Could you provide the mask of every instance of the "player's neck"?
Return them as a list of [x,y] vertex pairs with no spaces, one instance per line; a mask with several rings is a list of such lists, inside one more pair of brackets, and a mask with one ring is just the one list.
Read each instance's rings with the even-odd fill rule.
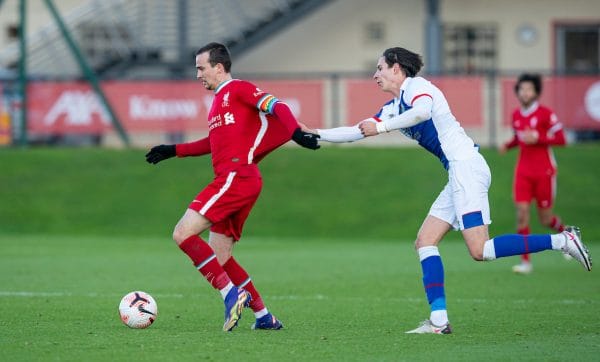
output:
[[219,79],[219,81],[218,85],[214,88],[215,93],[218,92],[219,88],[220,90],[224,84],[229,81],[233,79],[230,73],[228,73],[221,79]]
[[391,87],[387,90],[386,91],[394,96],[394,98],[399,98],[402,91],[401,87],[402,85],[402,83],[394,83],[392,87]]
[[402,92],[408,85],[409,80],[408,82],[409,77],[403,76],[402,76],[394,83],[392,89],[389,91],[394,95],[395,99],[400,97]]
[[532,113],[538,108],[539,104],[537,100],[535,100],[527,104],[521,104],[521,108],[520,110],[523,115],[527,115]]

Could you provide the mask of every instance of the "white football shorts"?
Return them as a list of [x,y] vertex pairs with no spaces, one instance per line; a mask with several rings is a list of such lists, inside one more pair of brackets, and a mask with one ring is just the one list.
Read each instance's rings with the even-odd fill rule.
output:
[[447,222],[456,230],[462,230],[477,226],[491,224],[488,192],[491,182],[491,172],[485,160],[481,154],[477,153],[470,159],[449,162],[449,167],[448,174],[450,179],[431,207],[428,214]]

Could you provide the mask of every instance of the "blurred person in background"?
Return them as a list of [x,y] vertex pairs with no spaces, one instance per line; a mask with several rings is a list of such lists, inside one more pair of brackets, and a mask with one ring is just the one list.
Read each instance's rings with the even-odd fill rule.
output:
[[[538,217],[541,224],[557,232],[565,231],[565,227],[560,218],[553,211],[554,200],[556,195],[556,184],[557,166],[551,146],[562,146],[566,144],[563,128],[556,115],[552,110],[539,103],[542,87],[541,77],[536,74],[522,74],[518,79],[514,89],[520,105],[512,114],[512,126],[514,133],[513,138],[501,146],[499,151],[503,154],[510,149],[519,147],[519,153],[514,175],[513,190],[513,197],[517,213],[517,233],[523,235],[530,235],[530,207],[532,200],[536,200]],[[533,269],[529,254],[521,254],[521,263],[513,266],[513,272],[521,274],[530,274]]]

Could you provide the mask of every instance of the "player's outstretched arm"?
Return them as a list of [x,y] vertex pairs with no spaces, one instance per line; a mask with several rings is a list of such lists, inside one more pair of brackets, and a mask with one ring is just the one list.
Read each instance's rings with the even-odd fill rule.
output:
[[381,121],[376,124],[377,133],[381,133],[388,132],[402,128],[408,128],[416,125],[431,118],[432,116],[433,101],[431,97],[427,96],[425,97],[420,97],[413,103],[412,108],[392,118]]
[[273,115],[277,117],[291,132],[291,139],[302,147],[314,150],[321,148],[318,143],[319,135],[313,133],[305,132],[295,118],[287,105],[282,102],[277,102],[273,108]]
[[165,145],[160,145],[152,147],[150,151],[146,155],[146,161],[152,164],[156,164],[161,161],[171,158],[175,156],[181,157],[205,155],[211,152],[209,136],[208,137],[192,142],[179,144]]
[[359,127],[360,123],[354,126],[339,127],[327,129],[317,129],[312,131],[316,133],[320,136],[322,140],[333,143],[341,143],[352,142],[365,138]]

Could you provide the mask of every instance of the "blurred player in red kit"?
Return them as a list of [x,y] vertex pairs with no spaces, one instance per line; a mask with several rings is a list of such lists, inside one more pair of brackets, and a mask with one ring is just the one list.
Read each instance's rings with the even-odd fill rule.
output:
[[[565,145],[566,141],[562,125],[553,111],[539,103],[538,99],[542,90],[541,76],[534,74],[521,74],[515,86],[515,92],[521,106],[512,113],[512,125],[514,132],[514,137],[500,148],[501,153],[518,146],[520,151],[515,171],[513,187],[513,194],[517,212],[517,233],[524,235],[530,234],[529,221],[531,200],[536,199],[538,216],[541,224],[561,233],[565,228],[561,220],[553,211],[553,206],[556,193],[556,183],[557,165],[551,147]],[[521,263],[513,266],[513,271],[522,274],[528,274],[533,270],[529,255],[525,254],[521,256]]]
[[[170,145],[154,146],[146,155],[147,162],[154,164],[173,156],[184,157],[211,154],[215,179],[197,195],[175,227],[173,237],[180,249],[187,254],[201,274],[220,292],[225,304],[225,316],[224,331],[230,331],[238,324],[243,308],[249,306],[254,312],[256,320],[251,328],[273,330],[284,327],[268,310],[248,274],[232,256],[233,245],[241,238],[243,226],[262,189],[262,179],[257,164],[265,155],[292,139],[301,146],[311,149],[319,148],[317,136],[303,132],[287,105],[249,82],[232,78],[230,53],[224,45],[217,43],[209,43],[196,52],[197,77],[206,89],[214,91],[214,98],[208,116],[209,133],[207,137],[194,142]],[[210,228],[208,244],[199,235]]]

